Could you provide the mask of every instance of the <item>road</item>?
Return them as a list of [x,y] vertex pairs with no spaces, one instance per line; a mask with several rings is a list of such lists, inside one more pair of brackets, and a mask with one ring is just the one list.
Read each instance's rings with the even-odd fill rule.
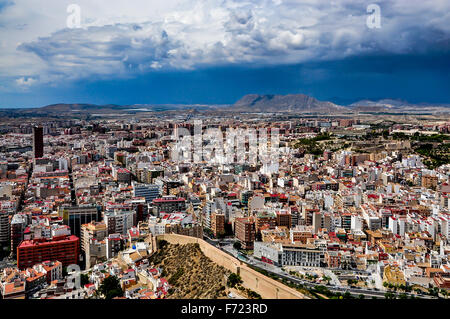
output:
[[[219,242],[225,242],[223,241],[215,240],[205,237],[205,240],[212,245],[216,247],[249,265],[268,272],[297,284],[301,284],[304,286],[311,288],[318,286],[324,286],[334,293],[338,292],[342,294],[348,292],[355,297],[359,297],[359,295],[363,295],[367,298],[368,297],[385,298],[386,290],[378,290],[365,288],[347,287],[343,287],[339,286],[339,281],[336,275],[331,275],[333,271],[323,268],[321,269],[325,271],[326,275],[332,278],[331,284],[314,283],[291,275],[282,270],[281,268],[258,260],[251,256],[244,256],[235,249],[232,244],[235,240],[227,239],[225,245],[220,245]],[[436,297],[425,295],[418,295],[414,293],[405,293],[408,297],[412,296],[427,299],[436,299]],[[380,285],[379,278],[372,276],[378,286]],[[364,272],[358,272],[362,274],[367,274]]]

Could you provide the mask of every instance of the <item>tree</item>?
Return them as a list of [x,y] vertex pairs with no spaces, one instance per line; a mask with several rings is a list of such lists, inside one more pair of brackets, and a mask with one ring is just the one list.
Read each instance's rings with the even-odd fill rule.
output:
[[386,292],[385,294],[385,298],[388,299],[396,299],[396,294],[394,294],[390,292]]
[[329,283],[331,281],[331,277],[325,276],[322,277],[322,278],[325,282]]
[[242,247],[241,243],[238,241],[236,241],[233,245],[233,246],[236,250],[240,250]]
[[227,282],[227,286],[233,288],[238,284],[242,283],[243,282],[241,278],[238,274],[233,273],[229,275]]
[[124,293],[120,285],[120,283],[119,279],[115,276],[110,276],[106,278],[105,278],[99,288],[100,293],[102,293],[105,297],[105,299],[112,299],[115,297],[122,297]]
[[343,296],[345,300],[346,299],[352,299],[352,295],[347,291],[348,292],[345,292]]
[[89,276],[86,274],[81,274],[80,277],[81,282],[81,286],[84,287],[85,285],[90,283]]
[[246,291],[249,297],[255,299],[262,299],[261,295],[254,291],[253,290],[247,289]]
[[348,279],[347,282],[349,286],[353,285],[358,283],[358,281],[354,279]]
[[429,295],[438,297],[439,292],[439,288],[435,287],[432,287],[428,289],[428,291]]

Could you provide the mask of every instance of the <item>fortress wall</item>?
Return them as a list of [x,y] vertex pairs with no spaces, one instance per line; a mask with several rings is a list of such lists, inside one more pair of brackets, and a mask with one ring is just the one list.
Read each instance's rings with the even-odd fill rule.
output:
[[203,253],[215,263],[231,271],[240,275],[243,281],[243,286],[260,294],[263,299],[307,299],[307,297],[298,291],[287,286],[252,269],[242,262],[219,249],[211,245],[202,239],[182,235],[172,234],[165,234],[163,235],[158,235],[158,240],[165,240],[172,244],[181,244],[198,243]]

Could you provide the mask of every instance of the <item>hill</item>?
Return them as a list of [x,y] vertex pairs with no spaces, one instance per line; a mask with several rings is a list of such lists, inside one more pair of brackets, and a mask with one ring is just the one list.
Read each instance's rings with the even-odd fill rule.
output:
[[378,112],[385,111],[406,111],[410,110],[421,111],[428,110],[437,111],[442,110],[446,111],[450,106],[450,104],[446,103],[420,103],[418,104],[410,103],[407,101],[396,99],[387,99],[371,100],[365,99],[353,103],[347,106],[356,111],[374,111]]
[[234,104],[231,109],[238,111],[267,112],[277,112],[281,111],[294,112],[321,112],[342,111],[347,109],[345,107],[326,101],[320,101],[313,97],[303,94],[275,95],[268,95],[248,94],[243,97]]
[[167,278],[169,283],[172,287],[169,291],[168,299],[214,299],[226,297],[226,285],[227,279],[231,272],[223,267],[216,264],[204,255],[197,244],[175,245],[164,242],[160,242],[160,246],[157,253],[151,257],[149,261],[157,267],[161,267],[163,271],[162,275]]

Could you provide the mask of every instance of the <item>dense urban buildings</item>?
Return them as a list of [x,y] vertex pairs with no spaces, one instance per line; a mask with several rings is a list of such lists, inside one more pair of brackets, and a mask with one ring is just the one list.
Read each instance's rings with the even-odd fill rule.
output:
[[[346,289],[352,295],[388,297],[396,289],[407,296],[433,298],[444,297],[450,286],[450,246],[449,121],[445,116],[355,115],[295,115],[207,111],[194,113],[149,115],[130,119],[111,118],[88,120],[28,120],[18,123],[5,123],[0,140],[0,240],[2,256],[0,286],[3,298],[91,298],[108,275],[117,277],[125,298],[165,298],[171,296],[170,283],[150,260],[159,253],[158,237],[179,235],[206,243],[256,269],[308,284],[307,289],[327,285],[330,296]],[[278,144],[276,162],[264,162],[260,154],[252,158],[254,140],[263,148],[262,133],[252,140],[251,129],[270,133],[265,151]],[[75,265],[88,276],[82,287],[72,288],[67,270]],[[180,145],[173,132],[183,128],[192,135],[199,127],[202,136],[193,136],[191,144]],[[243,145],[243,153],[230,157],[239,147],[237,136],[250,136]],[[230,128],[240,133],[231,138]],[[218,129],[212,137],[204,132]],[[179,150],[184,156],[176,158],[174,153]],[[238,142],[234,145],[228,142],[234,138]],[[15,148],[18,139],[23,147]]]

